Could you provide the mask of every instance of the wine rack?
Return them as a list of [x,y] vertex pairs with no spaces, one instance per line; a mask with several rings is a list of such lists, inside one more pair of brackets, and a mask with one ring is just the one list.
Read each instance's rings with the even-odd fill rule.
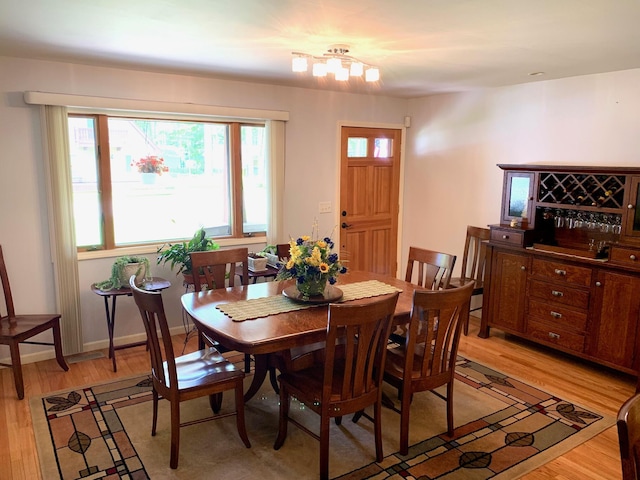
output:
[[602,208],[621,209],[624,203],[624,195],[625,175],[609,175],[562,173],[554,172],[541,172],[539,178],[539,185],[537,199],[538,203],[556,207],[561,206]]

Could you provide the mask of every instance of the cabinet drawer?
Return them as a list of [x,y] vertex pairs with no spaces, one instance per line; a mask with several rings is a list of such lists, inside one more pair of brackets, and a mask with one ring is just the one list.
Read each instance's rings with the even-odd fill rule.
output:
[[512,245],[523,246],[524,244],[524,235],[523,231],[514,229],[491,229],[490,236],[490,240],[494,242]]
[[527,333],[530,337],[544,342],[554,344],[581,353],[584,351],[584,346],[585,340],[584,335],[568,332],[546,324],[542,322],[533,321],[529,320],[527,323]]
[[530,299],[528,303],[528,312],[530,316],[543,321],[551,325],[564,329],[584,331],[586,327],[587,317],[586,311],[577,311],[566,307],[566,306]]
[[549,303],[556,303],[584,309],[588,309],[590,292],[589,291],[567,286],[566,284],[554,284],[532,279],[529,284],[529,295],[543,300]]
[[632,248],[626,248],[618,246],[612,245],[611,248],[609,258],[610,262],[624,265],[637,268],[640,268],[640,250]]
[[591,285],[592,269],[587,267],[583,267],[551,261],[539,259],[533,259],[532,274],[537,276],[544,277],[553,282],[561,282],[588,287]]

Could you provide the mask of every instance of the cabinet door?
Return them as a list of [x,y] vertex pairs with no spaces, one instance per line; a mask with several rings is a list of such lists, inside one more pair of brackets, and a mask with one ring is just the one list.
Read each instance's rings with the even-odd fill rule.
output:
[[490,293],[492,306],[489,321],[490,325],[510,331],[519,332],[524,332],[524,317],[526,293],[526,282],[530,259],[528,255],[501,251],[497,251],[493,259]]
[[635,242],[640,241],[640,205],[637,203],[640,202],[640,176],[633,176],[630,180],[629,192],[627,194],[626,201],[627,205],[626,220],[623,229],[623,239],[634,240]]
[[640,277],[603,270],[597,274],[594,290],[594,301],[593,319],[589,342],[589,354],[601,360],[626,368],[637,369],[635,346],[638,322],[640,317]]
[[529,226],[534,227],[535,213],[533,210],[534,190],[534,173],[530,172],[510,172],[506,171],[504,181],[502,207],[502,215],[501,224],[507,224],[513,219],[527,219]]

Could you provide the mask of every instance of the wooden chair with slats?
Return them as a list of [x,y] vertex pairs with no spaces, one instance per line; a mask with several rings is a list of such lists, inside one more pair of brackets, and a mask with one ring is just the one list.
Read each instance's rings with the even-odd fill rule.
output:
[[[24,399],[24,384],[19,346],[21,344],[29,344],[54,346],[56,359],[61,368],[66,371],[70,370],[63,356],[60,322],[61,315],[56,313],[32,314],[16,314],[7,271],[1,245],[0,248],[0,277],[2,284],[6,309],[6,316],[0,315],[0,344],[8,345],[10,350],[11,364],[0,363],[0,365],[12,368],[18,399]],[[28,340],[48,330],[52,331],[52,342]]]
[[392,408],[401,414],[400,439],[400,453],[405,456],[408,452],[409,426],[411,399],[416,392],[431,391],[443,385],[447,386],[447,408],[446,412],[448,434],[453,435],[453,390],[456,359],[462,328],[469,314],[469,307],[473,286],[471,282],[462,287],[442,290],[415,290],[409,326],[403,345],[388,350],[384,372],[384,381],[397,388],[400,401],[400,409]]
[[[456,259],[455,255],[433,251],[412,246],[409,250],[405,281],[415,284],[428,289],[433,289],[448,288]],[[419,267],[416,270],[415,266]]]
[[[367,303],[350,305],[331,304],[329,308],[326,345],[320,358],[307,367],[296,371],[285,371],[278,377],[280,384],[280,410],[279,431],[273,449],[281,448],[286,438],[288,422],[293,423],[304,431],[320,441],[320,479],[328,479],[330,420],[351,413],[359,412],[372,405],[374,428],[376,459],[379,463],[383,458],[381,427],[381,383],[387,342],[398,297],[397,293],[386,298],[374,299]],[[295,397],[309,409],[320,415],[320,434],[316,434],[289,416],[289,404],[291,396]]]
[[[472,226],[467,226],[466,236],[461,268],[461,276],[450,279],[449,287],[458,287],[470,282],[474,282],[473,297],[483,294],[484,280],[484,276],[487,252],[486,241],[490,239],[490,229]],[[463,334],[468,335],[468,321],[464,326]],[[471,312],[479,310],[483,307],[481,305],[470,310]]]
[[[236,415],[236,425],[239,435],[246,447],[250,448],[250,442],[247,435],[244,418],[244,398],[243,385],[244,373],[227,360],[212,346],[195,352],[177,357],[175,356],[170,332],[165,314],[161,293],[142,290],[135,285],[135,275],[130,280],[130,288],[144,324],[151,360],[151,373],[153,384],[153,401],[152,436],[156,435],[159,396],[171,402],[171,433],[170,466],[174,470],[178,465],[180,434],[180,427],[202,422],[202,420],[180,423],[180,403],[189,400],[209,395],[210,404],[214,414],[210,419],[218,419],[232,415]],[[235,412],[220,415],[221,393],[226,390],[235,390]]]
[[619,410],[617,417],[617,426],[622,468],[622,476],[623,480],[640,480],[640,394],[635,394],[624,403]]
[[[248,265],[248,248],[233,248],[229,249],[195,252],[190,253],[194,282],[194,288],[196,292],[206,289],[210,290],[249,284]],[[223,353],[228,350],[225,346],[198,331],[199,348],[203,348],[205,341]],[[250,355],[245,353],[245,372],[250,373]]]

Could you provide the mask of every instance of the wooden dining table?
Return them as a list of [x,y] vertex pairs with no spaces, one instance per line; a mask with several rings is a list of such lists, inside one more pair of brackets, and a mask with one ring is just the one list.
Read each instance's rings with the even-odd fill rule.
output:
[[[181,297],[182,306],[199,330],[230,349],[254,355],[255,361],[255,373],[251,384],[245,394],[245,402],[253,397],[265,380],[270,368],[270,355],[297,347],[301,347],[323,341],[326,336],[328,313],[328,304],[322,304],[299,310],[263,316],[240,321],[235,320],[224,313],[217,307],[223,304],[266,297],[283,295],[283,290],[292,285],[291,280],[278,282],[267,282],[207,291],[186,293]],[[376,280],[401,290],[395,310],[394,323],[400,324],[408,322],[411,310],[414,290],[419,287],[394,277],[366,272],[350,272],[339,277],[335,287],[352,283]],[[349,304],[366,303],[377,296],[348,301]]]

